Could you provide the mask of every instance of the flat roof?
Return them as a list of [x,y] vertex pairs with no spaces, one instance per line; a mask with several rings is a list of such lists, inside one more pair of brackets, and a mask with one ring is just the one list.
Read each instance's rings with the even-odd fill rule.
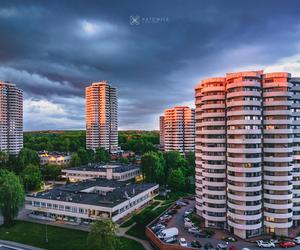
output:
[[100,163],[96,163],[94,164],[90,164],[77,167],[75,167],[64,169],[65,173],[66,172],[69,170],[83,171],[100,172],[106,172],[107,169],[110,168],[112,169],[113,173],[120,173],[129,171],[137,169],[141,169],[138,166],[134,165],[125,164],[117,163],[110,163],[106,164]]
[[[28,197],[69,202],[83,204],[88,204],[98,206],[109,207],[113,207],[129,199],[129,197],[133,197],[149,189],[154,187],[159,184],[151,183],[139,183],[141,184],[126,182],[121,182],[113,180],[108,180],[100,178],[95,179],[90,179],[75,183],[67,184],[59,186],[53,189],[26,196]],[[99,190],[105,192],[103,193],[99,193]]]

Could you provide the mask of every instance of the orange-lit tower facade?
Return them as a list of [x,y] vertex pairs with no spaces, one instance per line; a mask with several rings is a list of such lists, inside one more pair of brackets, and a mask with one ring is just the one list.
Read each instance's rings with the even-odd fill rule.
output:
[[264,232],[287,236],[293,224],[297,225],[300,218],[300,101],[300,81],[296,78],[292,79],[289,73],[281,72],[264,74],[262,70],[246,72],[231,73],[222,78],[212,78],[204,80],[195,89],[196,109],[196,208],[198,213],[202,215],[205,220],[205,225],[211,227],[226,228],[234,234],[242,238],[247,238],[259,235]]
[[104,148],[112,153],[116,152],[118,149],[118,128],[117,111],[118,107],[117,100],[117,90],[105,81],[100,82],[92,83],[92,85],[86,88],[86,145],[87,149],[91,149]]
[[0,81],[0,150],[8,152],[10,154],[18,154],[23,146],[23,90],[19,89],[13,84],[8,82]]
[[190,151],[194,151],[195,142],[195,112],[192,108],[185,106],[177,106],[172,108],[165,110],[163,118],[163,126],[164,127],[160,126],[160,135],[164,142],[164,150],[167,151],[178,150],[182,155]]
[[164,150],[165,140],[164,135],[165,137],[165,132],[164,125],[165,127],[164,120],[164,116],[160,116],[159,118],[160,132],[160,149],[163,150]]

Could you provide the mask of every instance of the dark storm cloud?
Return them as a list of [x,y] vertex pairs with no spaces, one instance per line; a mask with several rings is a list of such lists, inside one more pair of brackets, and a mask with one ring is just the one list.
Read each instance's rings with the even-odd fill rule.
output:
[[[287,2],[273,0],[255,1],[170,1],[122,1],[1,1],[0,12],[0,78],[13,81],[25,91],[25,129],[38,129],[39,123],[31,122],[38,114],[43,116],[41,129],[54,128],[84,128],[84,89],[90,82],[105,79],[118,88],[120,99],[120,127],[125,128],[146,129],[158,127],[158,116],[165,108],[184,103],[192,103],[194,85],[203,78],[254,65],[272,65],[279,60],[299,53],[300,18],[298,14],[300,2],[291,0]],[[141,24],[137,25],[130,25],[130,16],[139,16]],[[143,18],[162,18],[160,22],[142,23]]]

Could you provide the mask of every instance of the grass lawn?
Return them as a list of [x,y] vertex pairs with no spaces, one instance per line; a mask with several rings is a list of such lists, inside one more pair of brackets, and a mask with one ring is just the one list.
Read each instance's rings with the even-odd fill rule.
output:
[[[88,233],[83,231],[62,228],[48,225],[48,243],[45,242],[46,226],[41,224],[33,223],[22,221],[16,221],[14,225],[10,228],[0,227],[0,239],[13,241],[46,249],[51,250],[82,250],[87,248],[86,244]],[[121,237],[121,241],[122,245],[120,250],[144,250],[143,246],[139,243],[135,241]]]

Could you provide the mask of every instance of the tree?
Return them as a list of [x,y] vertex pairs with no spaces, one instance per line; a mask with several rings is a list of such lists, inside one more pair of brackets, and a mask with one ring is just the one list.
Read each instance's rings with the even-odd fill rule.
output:
[[38,166],[31,164],[29,164],[21,173],[21,177],[26,188],[26,190],[35,190],[40,188],[42,181],[42,175],[40,170]]
[[42,166],[41,167],[41,171],[43,178],[43,179],[48,180],[54,180],[58,178],[58,177],[61,173],[61,167],[58,165],[51,165],[47,164]]
[[0,168],[8,168],[7,164],[9,159],[9,155],[4,151],[0,151]]
[[39,157],[37,152],[33,150],[26,148],[22,148],[17,157],[17,159],[15,163],[16,164],[13,168],[16,174],[20,174],[22,171],[28,164],[39,165]]
[[18,177],[12,172],[5,170],[0,170],[0,212],[3,216],[4,220],[4,225],[7,226],[11,225],[13,220],[18,213],[19,209],[23,204],[25,196],[24,189]]
[[76,167],[80,166],[80,163],[81,165],[80,159],[77,153],[73,153],[71,157],[70,163],[70,167]]
[[101,220],[103,221],[98,221],[92,224],[91,229],[88,236],[87,242],[87,246],[88,250],[116,250],[120,247],[120,243],[119,239],[116,234],[117,232],[117,228],[115,223],[114,223],[110,220]]
[[103,148],[100,148],[96,149],[95,157],[95,161],[98,162],[109,162],[110,160],[110,156],[108,151]]
[[165,152],[163,156],[164,156],[165,161],[166,165],[165,170],[165,177],[167,178],[172,170],[179,168],[182,163],[182,158],[183,158],[178,151],[167,151],[169,152]]
[[172,170],[168,178],[168,184],[170,188],[174,191],[183,191],[183,190],[185,186],[185,178],[181,170],[182,169],[174,169],[176,170]]
[[127,158],[123,157],[121,157],[118,161],[123,164],[129,164],[130,162],[131,161]]
[[151,152],[147,152],[142,156],[141,161],[141,166],[143,177],[147,182],[157,182],[161,184],[165,183],[164,182],[165,165],[164,160],[164,159],[161,153]]

